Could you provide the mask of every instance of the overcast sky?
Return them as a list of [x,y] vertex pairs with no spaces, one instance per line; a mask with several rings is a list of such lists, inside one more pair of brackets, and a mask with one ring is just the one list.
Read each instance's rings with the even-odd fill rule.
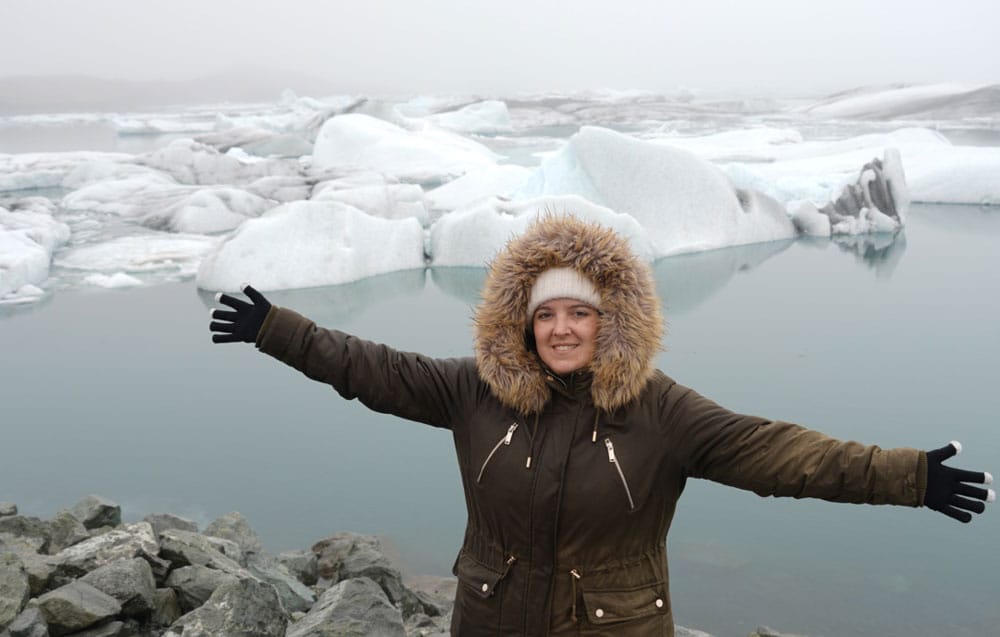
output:
[[613,87],[667,90],[682,86],[699,89],[810,94],[870,84],[943,82],[1000,83],[1000,3],[995,0],[838,0],[819,2],[808,0],[572,0],[0,0],[0,76],[74,74],[123,79],[189,79],[241,65],[293,71],[336,80],[345,93],[480,92],[491,93]]

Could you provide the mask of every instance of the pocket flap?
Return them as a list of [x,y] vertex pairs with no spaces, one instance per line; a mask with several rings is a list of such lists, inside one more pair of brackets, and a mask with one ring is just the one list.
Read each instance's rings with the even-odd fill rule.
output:
[[494,592],[497,585],[506,573],[485,566],[463,551],[459,555],[453,570],[459,581],[472,589],[480,596],[484,598],[490,597]]
[[588,621],[593,624],[607,624],[634,619],[655,614],[664,614],[669,612],[669,600],[666,594],[666,589],[662,582],[625,589],[611,589],[581,590]]

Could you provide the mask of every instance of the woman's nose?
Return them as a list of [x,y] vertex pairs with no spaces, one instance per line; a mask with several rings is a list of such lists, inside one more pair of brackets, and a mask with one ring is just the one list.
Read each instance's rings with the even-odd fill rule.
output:
[[558,334],[565,334],[569,332],[569,321],[567,317],[557,315],[555,321],[554,332]]

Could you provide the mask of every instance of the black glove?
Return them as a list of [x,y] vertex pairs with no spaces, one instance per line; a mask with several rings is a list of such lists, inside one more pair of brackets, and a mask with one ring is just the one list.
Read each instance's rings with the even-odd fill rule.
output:
[[945,514],[963,523],[972,521],[972,513],[982,514],[985,509],[985,502],[992,502],[997,498],[994,491],[971,486],[965,483],[992,484],[992,474],[956,469],[943,465],[943,461],[959,453],[962,448],[960,443],[952,441],[948,446],[927,452],[927,486],[924,503],[927,507]]
[[212,339],[213,343],[242,342],[254,343],[264,321],[272,305],[259,292],[249,285],[245,285],[242,290],[253,303],[249,303],[225,294],[218,294],[215,300],[234,309],[230,310],[214,309],[211,314],[212,321],[208,329],[213,332]]

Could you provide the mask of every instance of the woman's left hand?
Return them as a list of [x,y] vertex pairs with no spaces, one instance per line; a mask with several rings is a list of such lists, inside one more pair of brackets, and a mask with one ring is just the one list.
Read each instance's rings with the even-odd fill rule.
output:
[[966,483],[991,484],[994,480],[989,472],[977,472],[957,469],[943,465],[943,461],[961,452],[962,446],[955,440],[948,445],[936,450],[926,452],[928,464],[927,475],[927,487],[924,501],[924,505],[964,523],[972,521],[972,513],[981,514],[985,509],[985,503],[995,501],[996,495],[992,489],[979,488]]

